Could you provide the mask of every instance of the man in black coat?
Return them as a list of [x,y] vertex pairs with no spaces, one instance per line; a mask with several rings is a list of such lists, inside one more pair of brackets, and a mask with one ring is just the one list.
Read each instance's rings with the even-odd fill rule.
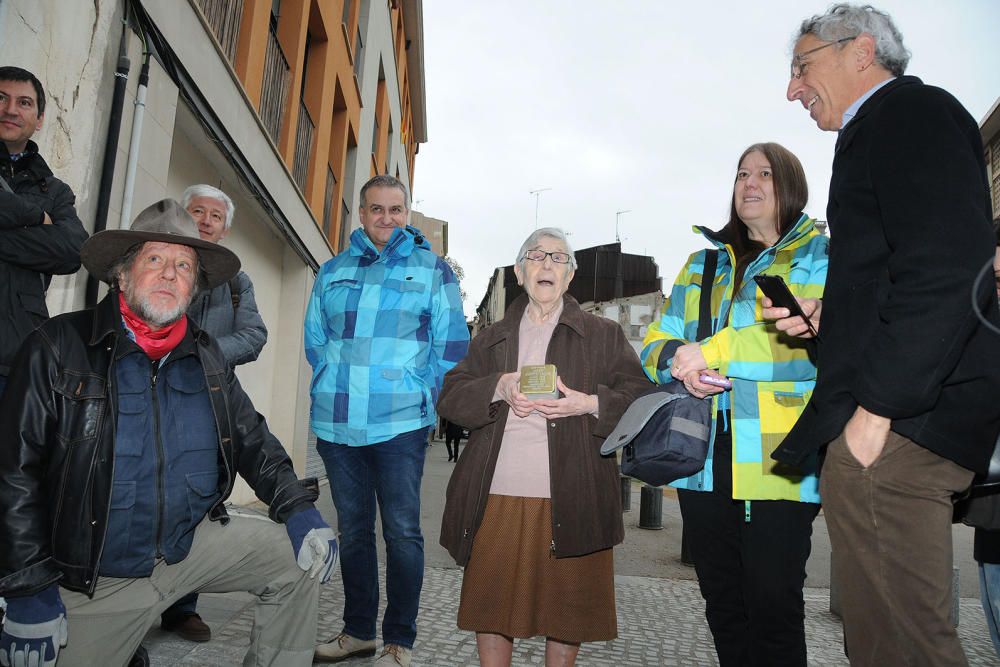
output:
[[53,274],[73,274],[80,266],[80,251],[87,234],[75,211],[75,197],[70,187],[54,176],[31,138],[44,125],[45,95],[41,83],[32,73],[18,67],[4,66],[0,68],[0,180],[0,264],[0,395],[2,395],[14,354],[28,333],[48,317],[44,295]]
[[[803,309],[818,328],[822,312],[816,391],[800,420],[773,457],[793,464],[826,445],[820,488],[833,550],[834,578],[841,591],[848,653],[854,665],[922,664],[966,665],[965,656],[949,619],[952,569],[951,523],[953,498],[967,490],[976,472],[984,472],[1000,426],[1000,340],[981,325],[971,304],[996,322],[996,296],[988,279],[974,286],[976,275],[992,257],[991,213],[980,134],[975,121],[951,94],[903,74],[910,56],[889,16],[870,7],[839,5],[802,23],[792,60],[787,99],[800,102],[821,129],[838,132],[827,214],[832,236],[828,278],[823,301],[805,300]],[[804,322],[774,307],[764,315],[779,318],[778,327],[793,335],[804,334]]]

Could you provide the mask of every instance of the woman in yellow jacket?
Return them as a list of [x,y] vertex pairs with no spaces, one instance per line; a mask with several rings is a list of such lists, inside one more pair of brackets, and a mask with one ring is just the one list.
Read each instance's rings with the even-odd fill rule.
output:
[[[769,456],[793,426],[809,398],[817,376],[810,342],[788,337],[761,318],[762,296],[752,277],[764,273],[781,276],[796,297],[821,297],[826,276],[828,241],[802,211],[808,198],[806,178],[798,158],[777,143],[751,145],[739,158],[729,222],[718,232],[696,227],[718,250],[718,265],[711,295],[712,335],[696,343],[702,275],[708,250],[690,256],[672,289],[659,322],[650,326],[641,355],[645,373],[658,384],[678,380],[696,397],[711,396],[717,417],[713,426],[713,444],[703,471],[675,483],[707,615],[722,667],[753,665],[806,665],[803,589],[813,520],[820,508],[815,460],[799,470],[777,464]],[[732,383],[729,390],[701,379],[705,376]]]

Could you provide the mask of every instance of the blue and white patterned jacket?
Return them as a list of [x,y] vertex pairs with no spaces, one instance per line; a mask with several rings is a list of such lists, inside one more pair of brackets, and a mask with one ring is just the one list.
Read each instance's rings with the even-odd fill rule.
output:
[[311,426],[318,437],[331,442],[356,446],[381,443],[401,434],[433,425],[436,421],[435,404],[446,372],[466,355],[469,339],[457,280],[448,264],[434,253],[418,229],[409,227],[396,229],[380,254],[360,227],[351,234],[349,249],[323,264],[317,277],[305,317],[305,353],[313,368]]

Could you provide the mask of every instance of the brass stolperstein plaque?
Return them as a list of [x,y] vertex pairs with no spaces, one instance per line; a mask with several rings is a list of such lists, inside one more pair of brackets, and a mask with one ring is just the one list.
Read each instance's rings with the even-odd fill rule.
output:
[[551,364],[544,365],[528,365],[521,368],[520,382],[519,387],[521,393],[531,400],[535,400],[547,398],[558,398],[559,394],[556,383],[557,373],[556,365]]

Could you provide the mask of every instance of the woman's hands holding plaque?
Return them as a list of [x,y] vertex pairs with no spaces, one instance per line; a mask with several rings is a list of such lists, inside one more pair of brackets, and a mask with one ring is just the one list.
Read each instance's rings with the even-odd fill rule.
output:
[[589,414],[598,414],[598,397],[571,389],[562,382],[561,378],[557,378],[557,387],[564,396],[552,399],[529,400],[520,390],[520,372],[512,372],[501,375],[495,391],[495,398],[505,401],[510,407],[512,412],[519,417],[524,418],[535,412],[549,419]]
[[571,389],[562,382],[561,378],[557,378],[557,386],[563,397],[555,399],[541,399],[533,402],[534,408],[538,413],[549,419],[590,414],[596,415],[598,411],[598,397]]
[[515,415],[522,418],[526,417],[532,413],[536,408],[536,403],[528,399],[520,390],[520,372],[512,372],[501,375],[495,391],[495,396],[501,400],[504,400],[511,408]]

